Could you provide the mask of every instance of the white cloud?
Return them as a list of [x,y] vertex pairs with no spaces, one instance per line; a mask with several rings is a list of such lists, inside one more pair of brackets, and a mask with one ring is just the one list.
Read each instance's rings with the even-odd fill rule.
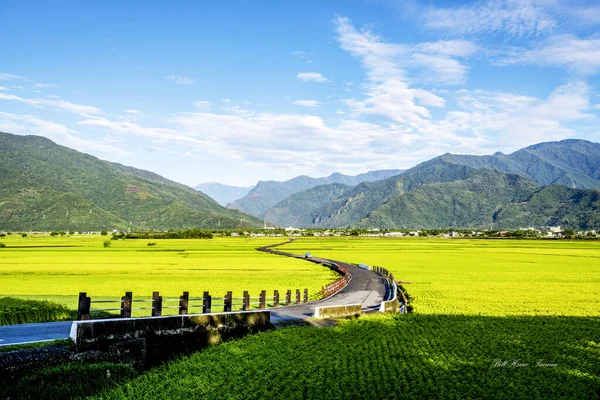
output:
[[596,38],[592,39],[579,39],[572,35],[560,35],[551,38],[543,43],[540,48],[525,50],[513,50],[513,54],[506,58],[500,60],[500,64],[523,64],[543,66],[558,66],[565,67],[575,72],[585,74],[592,74],[597,72],[600,68],[600,39]]
[[22,115],[0,112],[0,130],[18,134],[27,135],[27,134],[43,136],[48,138],[60,144],[82,151],[89,151],[123,155],[129,154],[120,148],[102,143],[97,141],[83,139],[74,135],[76,131],[68,128],[64,125],[42,119],[29,115]]
[[581,8],[570,8],[570,11],[576,15],[579,19],[587,23],[592,24],[600,24],[600,6],[591,6],[593,7]]
[[187,76],[173,75],[166,75],[165,78],[172,81],[177,84],[181,84],[188,85],[195,84],[195,80]]
[[142,114],[142,112],[138,110],[134,109],[129,109],[124,111],[126,113],[137,115]]
[[0,91],[8,91],[8,89],[6,87],[0,86]]
[[55,84],[36,83],[35,83],[34,86],[34,87],[39,88],[59,88],[59,86]]
[[423,54],[413,54],[414,62],[426,68],[419,76],[424,82],[437,82],[452,85],[456,85],[464,82],[467,69],[465,65],[452,58],[442,56]]
[[315,100],[297,100],[293,102],[296,105],[306,107],[315,108],[319,107],[323,105],[324,104],[320,102]]
[[536,0],[489,0],[476,2],[469,6],[453,8],[440,8],[432,7],[426,10],[423,15],[425,26],[429,28],[443,30],[451,34],[459,35],[472,34],[483,32],[502,32],[512,37],[529,37],[551,32],[558,24],[555,16],[556,12],[551,5],[552,1]]
[[298,79],[304,82],[316,82],[320,83],[329,82],[329,79],[325,77],[319,73],[315,72],[303,72],[297,74],[297,79]]
[[291,53],[296,57],[308,63],[312,63],[312,58],[314,55],[314,53],[310,53],[299,51],[295,51]]
[[195,101],[194,104],[195,108],[202,111],[206,111],[211,109],[211,102],[209,101]]
[[415,51],[420,53],[435,54],[442,56],[468,57],[478,51],[478,46],[471,41],[461,40],[442,40],[435,42],[427,42],[421,43],[415,46]]
[[6,73],[1,73],[0,71],[0,80],[27,80],[24,77],[12,74]]
[[223,101],[221,102],[227,103],[231,103],[231,99],[227,98],[225,98],[221,100]]
[[361,60],[367,71],[368,84],[364,85],[367,96],[366,100],[346,99],[345,103],[356,113],[362,113],[379,115],[394,121],[411,125],[415,128],[427,124],[426,120],[431,117],[426,106],[443,107],[445,103],[444,99],[426,90],[410,88],[405,81],[405,71],[400,67],[408,53],[406,47],[400,45],[384,43],[380,37],[368,31],[358,32],[346,17],[336,19],[338,39],[342,48]]
[[9,94],[0,93],[0,100],[5,100],[16,101],[36,107],[47,107],[64,110],[65,111],[80,115],[96,115],[105,113],[100,109],[92,106],[76,104],[63,100],[35,98],[29,99]]
[[556,88],[546,99],[540,99],[535,97],[493,92],[464,90],[457,92],[456,97],[459,104],[465,111],[450,112],[440,124],[443,128],[457,132],[467,132],[486,139],[488,148],[496,147],[496,150],[502,147],[515,148],[550,140],[556,140],[574,136],[577,132],[563,126],[564,122],[588,120],[594,120],[594,116],[586,112],[591,108],[589,100],[589,86],[583,82],[577,81]]

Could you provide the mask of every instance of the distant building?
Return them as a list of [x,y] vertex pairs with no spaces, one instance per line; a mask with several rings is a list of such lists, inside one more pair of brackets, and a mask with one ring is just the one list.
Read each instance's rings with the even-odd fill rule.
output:
[[401,237],[405,236],[405,233],[401,232],[388,232],[384,234],[384,236],[389,237]]
[[541,228],[542,231],[556,233],[561,233],[562,231],[560,226],[545,226]]

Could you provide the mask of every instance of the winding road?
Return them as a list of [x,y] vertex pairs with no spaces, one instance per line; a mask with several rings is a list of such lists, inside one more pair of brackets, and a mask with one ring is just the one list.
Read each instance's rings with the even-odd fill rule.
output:
[[[388,281],[382,276],[374,272],[360,268],[356,265],[340,261],[315,257],[307,259],[300,255],[279,251],[274,248],[292,242],[288,241],[284,243],[258,248],[259,251],[277,255],[303,259],[314,263],[327,265],[333,263],[347,267],[352,277],[346,286],[335,294],[325,299],[285,307],[271,308],[271,322],[276,324],[285,321],[295,321],[306,320],[314,315],[315,307],[362,304],[362,312],[372,312],[378,310],[382,301],[387,300],[390,295]],[[69,338],[72,322],[66,321],[64,322],[57,322],[0,326],[0,346],[65,339]]]

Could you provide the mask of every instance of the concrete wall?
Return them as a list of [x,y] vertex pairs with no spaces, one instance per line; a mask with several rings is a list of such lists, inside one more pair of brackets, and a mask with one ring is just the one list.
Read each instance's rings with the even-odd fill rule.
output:
[[397,295],[397,287],[395,282],[392,278],[392,280],[387,279],[390,283],[390,289],[391,299],[388,300],[381,303],[379,311],[382,312],[399,312],[400,306]]
[[141,318],[122,318],[98,320],[78,321],[73,323],[70,336],[79,351],[98,351],[121,355],[124,361],[142,368],[168,358],[175,354],[201,349],[211,344],[216,344],[226,340],[265,330],[270,329],[270,311],[262,310],[223,313],[183,315]]
[[314,317],[317,318],[339,318],[346,317],[357,316],[361,314],[362,304],[355,304],[353,305],[327,306],[320,307],[316,307]]

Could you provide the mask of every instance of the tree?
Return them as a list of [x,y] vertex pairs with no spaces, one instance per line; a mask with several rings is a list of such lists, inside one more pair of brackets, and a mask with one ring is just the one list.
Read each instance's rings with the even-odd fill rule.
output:
[[112,243],[110,240],[108,240],[104,242],[103,243],[104,248],[108,248],[111,247]]
[[66,235],[66,232],[64,231],[60,231],[59,234],[62,238],[63,237]]
[[24,232],[20,234],[22,235],[21,236],[24,238],[28,236],[28,234]]
[[51,237],[55,237],[59,235],[59,233],[55,231],[51,232],[50,235]]
[[0,243],[0,248],[6,248],[7,247],[5,243]]
[[566,238],[571,238],[575,236],[575,231],[572,229],[564,229],[562,233],[565,237]]
[[7,236],[6,235],[5,233],[1,233],[0,235],[0,239],[2,239]]
[[107,236],[108,234],[109,233],[105,230],[101,231],[101,233],[102,236]]

